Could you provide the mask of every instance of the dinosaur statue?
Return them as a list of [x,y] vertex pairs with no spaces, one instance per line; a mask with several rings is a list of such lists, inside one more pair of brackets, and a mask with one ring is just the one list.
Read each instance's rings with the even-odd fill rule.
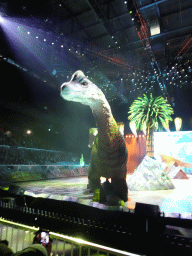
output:
[[[126,166],[128,154],[124,139],[117,126],[117,124],[112,114],[110,106],[102,91],[93,83],[86,77],[82,71],[76,71],[72,76],[71,81],[61,84],[61,95],[63,99],[70,101],[78,102],[82,104],[90,106],[91,109],[96,121],[98,132],[92,149],[89,167],[88,172],[88,176],[89,186],[93,192],[99,191],[97,190],[102,188],[101,187],[100,177],[105,177],[109,185],[108,179],[112,178],[111,179],[111,186],[113,190],[112,194],[116,196],[117,198],[126,202],[128,199],[128,190],[126,180],[126,175],[127,171]],[[110,188],[106,183],[107,187]]]

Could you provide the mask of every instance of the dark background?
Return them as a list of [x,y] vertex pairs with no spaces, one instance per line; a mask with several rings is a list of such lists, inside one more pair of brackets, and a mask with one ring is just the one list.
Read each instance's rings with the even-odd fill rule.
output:
[[[38,147],[50,149],[69,151],[89,156],[90,150],[87,146],[89,138],[89,128],[95,127],[95,122],[89,107],[65,101],[60,97],[60,87],[63,82],[69,81],[71,76],[76,70],[80,69],[96,84],[102,89],[110,103],[115,119],[119,122],[125,122],[125,133],[130,133],[129,124],[127,118],[130,105],[140,95],[153,93],[154,96],[165,96],[174,109],[173,119],[177,116],[182,117],[183,121],[182,130],[192,130],[192,124],[192,85],[191,52],[192,45],[191,38],[192,25],[191,21],[192,9],[192,1],[170,1],[162,0],[156,1],[150,0],[136,1],[136,10],[140,12],[142,18],[139,22],[144,21],[143,29],[146,33],[143,38],[139,37],[137,16],[133,22],[129,11],[132,6],[127,5],[126,1],[115,0],[57,1],[53,0],[43,1],[32,1],[22,0],[12,1],[6,0],[0,3],[0,13],[3,20],[0,24],[0,66],[1,82],[0,105],[0,122],[1,134],[8,134],[10,140],[15,141],[19,146],[18,137],[22,139],[31,136],[32,141],[38,141]],[[155,36],[150,35],[150,23],[155,20],[159,23],[161,33]],[[174,122],[170,122],[171,131],[175,131]],[[32,130],[32,135],[26,135],[26,130]]]

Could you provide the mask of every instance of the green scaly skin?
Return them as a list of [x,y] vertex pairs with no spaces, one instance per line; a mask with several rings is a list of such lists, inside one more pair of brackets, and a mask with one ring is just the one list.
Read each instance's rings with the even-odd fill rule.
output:
[[89,167],[88,176],[90,188],[94,191],[98,191],[101,187],[100,181],[100,177],[106,177],[106,179],[112,178],[113,187],[116,189],[118,198],[122,200],[127,201],[127,192],[126,177],[127,169],[126,167],[128,154],[124,139],[117,126],[117,124],[112,114],[110,106],[104,95],[102,91],[86,77],[81,71],[78,71],[73,74],[71,79],[69,82],[62,84],[61,89],[61,96],[66,100],[77,102],[82,104],[87,105],[91,108],[97,124],[98,132],[92,149],[90,162]]

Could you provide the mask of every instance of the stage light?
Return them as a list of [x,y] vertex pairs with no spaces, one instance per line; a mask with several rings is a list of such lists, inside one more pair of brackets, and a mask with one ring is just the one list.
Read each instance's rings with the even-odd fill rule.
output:
[[26,133],[27,134],[29,135],[33,132],[31,130],[27,130]]
[[164,128],[167,132],[170,132],[169,124],[169,120],[166,119],[166,121],[162,123],[162,124]]
[[146,124],[147,123],[143,123],[142,128],[142,130],[145,136],[146,136],[147,129]]
[[4,20],[2,16],[0,14],[0,23],[4,23]]
[[129,124],[130,128],[132,132],[135,136],[136,138],[137,136],[136,125],[134,121],[131,121]]
[[174,120],[176,131],[180,131],[182,124],[182,118],[178,117],[177,116]]
[[154,20],[150,22],[149,27],[150,25],[150,30],[151,36],[153,36],[159,34],[160,34],[160,28],[159,21],[158,20]]

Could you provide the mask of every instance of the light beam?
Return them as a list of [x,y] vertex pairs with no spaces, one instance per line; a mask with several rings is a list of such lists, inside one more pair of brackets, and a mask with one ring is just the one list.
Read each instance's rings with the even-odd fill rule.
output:
[[2,16],[0,14],[0,23],[4,23],[4,20]]

